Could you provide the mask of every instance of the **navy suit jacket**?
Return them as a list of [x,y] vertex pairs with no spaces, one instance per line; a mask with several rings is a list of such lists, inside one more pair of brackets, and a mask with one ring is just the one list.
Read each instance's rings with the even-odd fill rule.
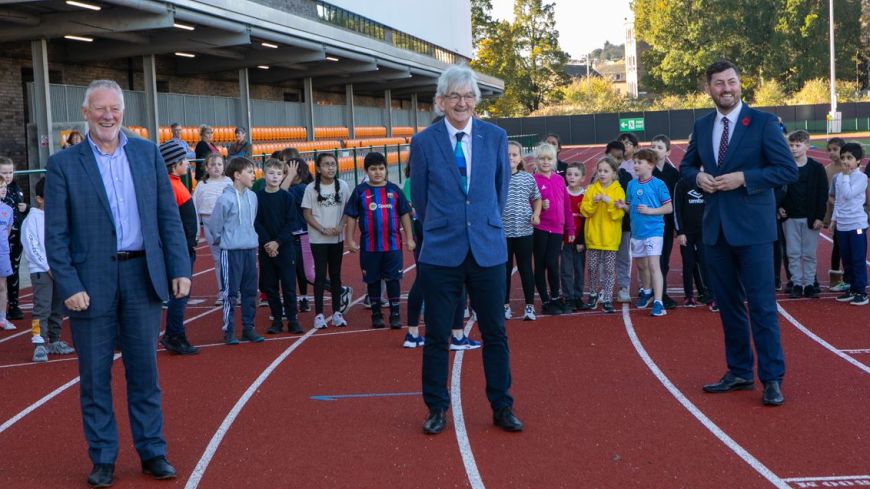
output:
[[[45,194],[45,243],[48,262],[63,301],[82,290],[88,293],[91,303],[85,311],[68,311],[72,317],[96,317],[110,312],[117,291],[119,263],[112,258],[117,253],[116,234],[107,195],[96,160],[89,144],[85,141],[51,156],[48,161]],[[170,299],[169,278],[191,277],[191,267],[186,240],[164,162],[157,147],[151,142],[131,137],[125,147],[132,177],[136,184],[136,195],[150,283],[144,284],[142,292],[162,301]]]
[[714,177],[731,172],[742,171],[745,179],[745,185],[731,191],[718,191],[711,194],[705,193],[705,205],[702,230],[704,244],[714,245],[718,242],[721,232],[726,242],[733,246],[746,246],[776,241],[777,237],[776,218],[776,207],[773,188],[798,181],[798,170],[775,116],[771,114],[752,109],[744,103],[740,113],[722,165],[718,166],[716,162],[718,150],[712,147],[712,133],[717,112],[713,111],[695,122],[687,151],[680,164],[681,176],[691,182],[695,182],[700,169]]
[[471,175],[467,196],[463,190],[445,120],[432,125],[412,138],[410,156],[412,200],[418,220],[422,223],[424,240],[419,259],[421,263],[452,267],[461,265],[470,250],[478,266],[489,267],[507,262],[506,243],[501,217],[506,201],[510,178],[510,168],[507,156],[507,137],[504,130],[492,124],[475,119],[472,123]]

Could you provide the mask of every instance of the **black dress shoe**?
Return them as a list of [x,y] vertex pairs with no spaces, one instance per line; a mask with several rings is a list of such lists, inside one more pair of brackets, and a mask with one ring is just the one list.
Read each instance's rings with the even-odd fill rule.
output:
[[764,390],[762,399],[763,405],[776,406],[782,405],[784,401],[780,386],[780,381],[773,380],[764,382]]
[[430,409],[429,414],[423,425],[423,432],[427,434],[437,434],[443,431],[446,421],[445,410],[441,409]]
[[144,474],[150,475],[159,480],[166,479],[171,479],[176,477],[176,470],[167,460],[164,456],[157,456],[142,462],[142,469]]
[[91,472],[88,477],[87,482],[91,488],[103,488],[112,486],[113,482],[114,464],[94,464]]
[[493,413],[493,421],[495,425],[509,432],[519,432],[523,430],[523,424],[513,413],[511,407],[506,407],[504,408],[496,409]]
[[728,372],[716,383],[704,385],[703,390],[709,393],[723,393],[738,390],[752,390],[754,386],[754,381],[741,378],[734,375],[730,372]]

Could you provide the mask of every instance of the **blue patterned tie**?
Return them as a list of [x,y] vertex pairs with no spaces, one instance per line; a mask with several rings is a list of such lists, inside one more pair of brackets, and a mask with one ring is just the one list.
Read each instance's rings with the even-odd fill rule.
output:
[[467,170],[467,165],[461,142],[466,133],[463,132],[459,132],[455,134],[456,142],[454,154],[456,165],[460,175],[461,184],[464,192],[467,194],[468,187]]

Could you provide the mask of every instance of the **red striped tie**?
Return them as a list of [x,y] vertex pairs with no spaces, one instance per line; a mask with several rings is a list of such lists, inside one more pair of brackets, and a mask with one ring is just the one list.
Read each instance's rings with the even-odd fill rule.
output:
[[726,116],[722,118],[723,130],[718,151],[717,166],[721,166],[724,162],[729,142],[729,120]]

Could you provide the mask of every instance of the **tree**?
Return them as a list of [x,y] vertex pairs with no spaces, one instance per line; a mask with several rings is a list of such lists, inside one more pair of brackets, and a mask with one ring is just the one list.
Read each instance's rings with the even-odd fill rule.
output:
[[[697,89],[703,82],[702,77],[705,67],[717,58],[726,57],[740,66],[744,91],[749,98],[762,80],[777,79],[783,83],[787,91],[795,90],[809,80],[826,74],[828,65],[828,9],[825,0],[734,0],[727,2],[716,0],[633,0],[637,39],[648,44],[651,48],[643,54],[641,60],[647,68],[647,85],[653,91],[661,93],[684,93]],[[860,0],[836,0],[835,29],[837,37],[837,69],[839,78],[855,79],[859,59],[860,17]]]
[[[526,114],[539,108],[543,103],[558,101],[560,93],[557,89],[568,82],[564,69],[569,56],[559,48],[558,32],[555,28],[554,7],[540,0],[515,0],[514,12],[515,18],[513,22],[501,21],[489,21],[486,34],[478,41],[476,56],[470,65],[475,69],[505,81],[505,93],[500,99],[481,102],[479,112],[487,112],[493,116],[504,116]],[[473,13],[472,22],[476,28],[488,19],[491,6],[489,0],[474,0],[473,9],[480,8],[479,12]]]
[[478,48],[481,41],[489,36],[494,22],[491,15],[492,7],[491,0],[471,0],[471,14],[472,44],[474,49]]
[[771,79],[762,83],[758,88],[755,93],[754,105],[761,106],[775,106],[787,104],[788,97],[785,91],[782,83],[775,79]]

